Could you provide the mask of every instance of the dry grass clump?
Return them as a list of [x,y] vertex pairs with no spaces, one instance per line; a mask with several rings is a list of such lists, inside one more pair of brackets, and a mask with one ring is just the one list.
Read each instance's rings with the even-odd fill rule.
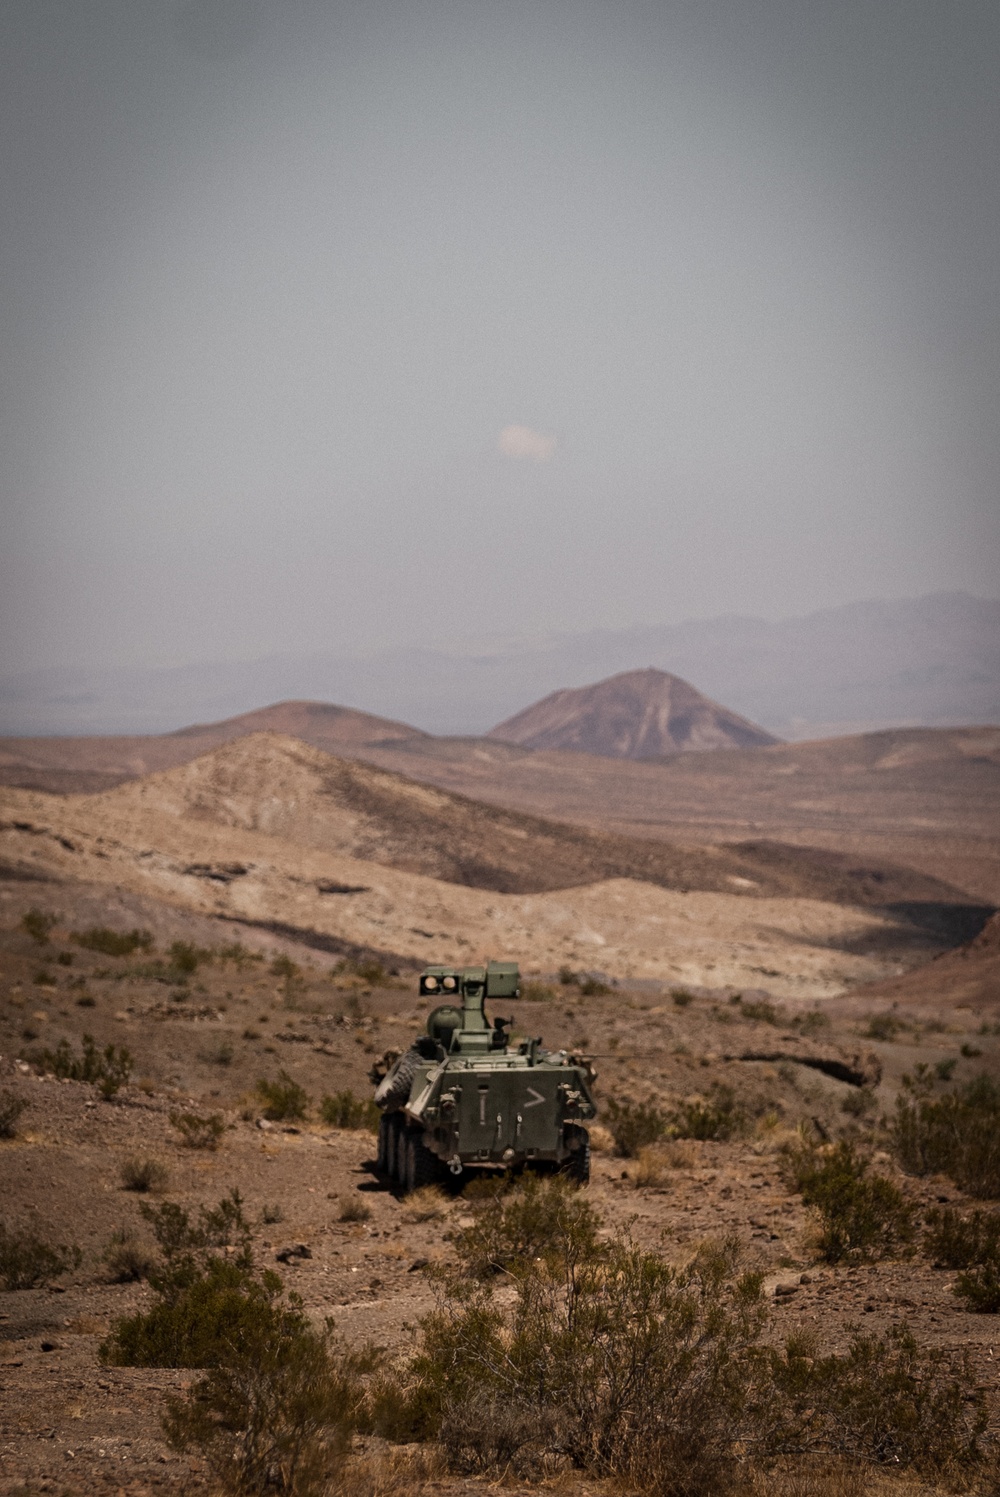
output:
[[418,1223],[441,1220],[445,1215],[449,1200],[439,1186],[429,1185],[415,1191],[406,1197],[405,1204],[402,1213],[402,1219],[407,1222]]
[[350,1458],[339,1477],[337,1488],[338,1497],[419,1497],[426,1485],[437,1482],[448,1473],[443,1453],[439,1446],[417,1444],[397,1445],[377,1443],[376,1447]]
[[119,1283],[138,1282],[147,1279],[155,1266],[155,1259],[128,1228],[124,1227],[115,1232],[104,1251],[103,1256],[111,1282]]
[[29,1105],[28,1099],[20,1096],[12,1090],[5,1089],[0,1092],[0,1138],[12,1138],[16,1136],[19,1119]]
[[168,1170],[160,1161],[147,1157],[131,1156],[122,1161],[119,1176],[123,1189],[140,1193],[156,1192],[165,1189],[169,1178]]
[[371,1209],[365,1201],[357,1196],[345,1196],[340,1198],[339,1221],[347,1223],[359,1223],[369,1221],[372,1214]]
[[615,1146],[614,1137],[610,1130],[600,1124],[591,1123],[587,1126],[592,1152],[598,1154],[610,1154],[614,1152]]
[[205,1116],[192,1113],[181,1113],[175,1112],[170,1114],[170,1123],[180,1132],[182,1145],[187,1148],[211,1151],[217,1150],[225,1130],[225,1121],[223,1115],[218,1113]]

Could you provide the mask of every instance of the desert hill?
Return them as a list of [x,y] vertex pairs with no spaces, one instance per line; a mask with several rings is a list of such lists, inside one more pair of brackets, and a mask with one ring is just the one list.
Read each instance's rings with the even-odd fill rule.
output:
[[587,687],[557,691],[492,728],[486,736],[533,749],[558,750],[637,760],[684,752],[759,747],[779,741],[763,729],[705,697],[689,683],[666,672],[651,668],[622,673]]
[[260,732],[283,733],[330,752],[357,752],[369,745],[381,745],[429,737],[416,727],[349,708],[323,702],[285,701],[215,723],[197,724],[166,734],[143,736],[0,738],[0,783],[57,793],[95,793],[131,779],[187,762],[223,744]]
[[146,813],[238,829],[460,885],[509,893],[544,892],[615,878],[634,878],[666,888],[746,893],[756,896],[814,897],[848,905],[869,906],[911,901],[947,905],[961,904],[961,895],[942,881],[901,869],[866,866],[826,853],[760,844],[743,848],[682,846],[577,827],[484,804],[371,765],[335,757],[292,738],[268,733],[235,740],[189,762],[91,798],[115,824],[139,825]]

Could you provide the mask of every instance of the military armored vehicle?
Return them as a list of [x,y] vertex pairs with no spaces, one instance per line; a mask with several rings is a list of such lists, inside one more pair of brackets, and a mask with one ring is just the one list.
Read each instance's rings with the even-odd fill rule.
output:
[[491,962],[486,967],[426,967],[420,978],[420,992],[424,997],[445,999],[429,1015],[425,1031],[403,1055],[387,1059],[388,1066],[375,1091],[375,1102],[381,1110],[378,1145],[378,1168],[408,1191],[463,1171],[527,1166],[561,1171],[584,1184],[590,1177],[589,1137],[582,1123],[596,1114],[591,1088],[594,1075],[584,1058],[542,1049],[540,1040],[530,1039],[511,1045],[507,1032],[514,1020],[486,1017],[485,1000],[519,998],[519,973],[516,964]]

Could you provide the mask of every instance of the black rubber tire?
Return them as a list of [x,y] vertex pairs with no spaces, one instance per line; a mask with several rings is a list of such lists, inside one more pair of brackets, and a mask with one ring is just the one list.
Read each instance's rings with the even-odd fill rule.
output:
[[409,1099],[414,1077],[421,1059],[419,1053],[412,1047],[400,1057],[395,1066],[376,1091],[376,1098],[379,1105],[391,1111],[405,1104]]
[[388,1173],[389,1145],[389,1139],[391,1126],[390,1117],[383,1113],[379,1119],[376,1164],[377,1170],[381,1173]]
[[440,1160],[424,1145],[419,1129],[409,1129],[401,1135],[403,1169],[402,1174],[402,1183],[405,1191],[409,1193],[434,1183],[440,1176]]
[[390,1128],[388,1139],[387,1173],[394,1183],[402,1183],[403,1179],[404,1149],[404,1119],[399,1113],[392,1113],[389,1118]]
[[589,1135],[586,1130],[574,1124],[569,1124],[564,1129],[564,1139],[568,1143],[571,1137],[579,1140],[579,1146],[573,1149],[563,1163],[561,1173],[581,1185],[588,1185],[590,1178],[591,1152]]

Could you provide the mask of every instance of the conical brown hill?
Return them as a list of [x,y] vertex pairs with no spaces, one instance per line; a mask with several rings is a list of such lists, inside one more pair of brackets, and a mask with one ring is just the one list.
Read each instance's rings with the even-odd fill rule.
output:
[[680,752],[770,746],[780,741],[763,729],[709,699],[684,680],[661,670],[651,668],[622,673],[587,687],[557,691],[493,728],[487,736],[534,749],[573,751],[615,758],[649,759]]
[[776,857],[774,848],[685,847],[597,831],[507,810],[422,784],[366,763],[338,759],[299,741],[274,734],[259,734],[233,741],[191,762],[85,800],[102,814],[109,834],[130,845],[155,836],[149,827],[163,816],[229,827],[459,885],[505,893],[543,892],[618,878],[631,878],[666,888],[814,897],[855,905],[924,898],[949,899],[949,887],[906,870],[880,871],[876,882],[849,860],[815,849],[787,848],[788,858]]

